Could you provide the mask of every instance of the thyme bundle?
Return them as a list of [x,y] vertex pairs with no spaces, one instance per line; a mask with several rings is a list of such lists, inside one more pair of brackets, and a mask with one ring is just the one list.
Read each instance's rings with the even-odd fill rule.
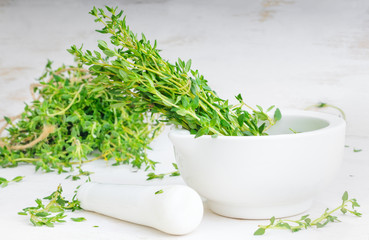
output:
[[[204,135],[221,135],[234,136],[265,135],[266,130],[282,117],[280,112],[277,108],[272,119],[267,113],[272,110],[274,105],[265,111],[259,106],[255,110],[244,102],[240,94],[236,98],[240,103],[236,105],[230,105],[228,100],[221,99],[209,86],[206,79],[196,70],[191,70],[191,59],[186,62],[180,59],[173,65],[160,56],[156,41],[152,45],[142,33],[141,40],[130,30],[123,15],[123,11],[117,12],[117,8],[106,7],[108,14],[102,9],[93,8],[90,14],[94,16],[96,22],[102,23],[103,28],[97,31],[103,34],[109,34],[112,47],[102,40],[98,41],[98,47],[102,52],[86,50],[72,46],[68,51],[76,56],[79,61],[88,66],[92,75],[98,76],[100,81],[120,89],[121,91],[147,105],[152,113],[160,113],[167,122],[181,126],[197,136]],[[242,108],[244,107],[251,109],[252,114]]]
[[[26,105],[22,114],[14,118],[5,117],[6,124],[1,128],[7,131],[7,135],[0,138],[0,167],[14,167],[21,163],[33,163],[37,169],[48,171],[56,170],[61,172],[68,168],[98,159],[106,159],[115,158],[115,164],[126,163],[138,168],[143,165],[154,170],[156,162],[147,158],[147,152],[150,143],[162,126],[157,120],[149,116],[143,111],[136,108],[139,104],[136,99],[124,94],[119,94],[119,90],[105,86],[99,79],[90,75],[89,71],[78,66],[62,67],[55,70],[51,69],[51,62],[47,63],[45,74],[39,79],[39,83],[32,86],[33,101],[31,105]],[[96,158],[88,158],[91,153],[98,153]]]
[[[174,65],[163,59],[156,48],[156,41],[153,46],[144,36],[139,40],[126,24],[122,11],[116,14],[116,8],[106,7],[111,16],[106,15],[104,10],[95,8],[89,13],[105,26],[98,32],[111,34],[111,42],[117,49],[111,49],[105,41],[99,41],[98,46],[103,52],[85,50],[85,52],[73,45],[68,51],[76,56],[78,62],[90,66],[88,70],[80,66],[62,67],[52,71],[50,61],[46,67],[46,72],[40,79],[40,83],[32,85],[32,93],[34,100],[31,105],[26,105],[23,113],[15,118],[4,117],[5,123],[0,132],[7,131],[7,135],[0,138],[0,167],[13,167],[21,163],[32,163],[39,169],[50,171],[56,169],[60,172],[75,165],[101,158],[106,159],[115,158],[116,164],[129,163],[138,168],[143,165],[154,170],[155,162],[147,158],[146,151],[162,125],[158,120],[160,113],[162,122],[169,122],[189,130],[198,137],[202,135],[229,135],[233,136],[256,135],[266,135],[265,131],[282,117],[280,111],[276,108],[273,119],[266,113],[272,110],[274,106],[265,111],[259,106],[254,110],[243,101],[241,94],[235,98],[240,102],[236,105],[230,105],[228,101],[220,98],[208,85],[206,80],[198,71],[191,70],[191,60],[185,62],[180,59]],[[97,157],[89,160],[87,156],[96,151],[100,153]],[[243,107],[250,108],[252,113],[247,112]],[[149,179],[157,176],[151,175]]]

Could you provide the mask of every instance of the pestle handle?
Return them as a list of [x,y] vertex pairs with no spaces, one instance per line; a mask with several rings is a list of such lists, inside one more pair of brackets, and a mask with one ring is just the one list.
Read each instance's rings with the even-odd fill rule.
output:
[[99,213],[123,220],[143,225],[152,227],[167,233],[175,235],[181,235],[189,233],[195,229],[200,224],[203,214],[203,206],[201,198],[194,190],[187,186],[183,185],[150,186],[132,185],[104,184],[90,182],[82,185],[78,191],[78,198],[83,209]]

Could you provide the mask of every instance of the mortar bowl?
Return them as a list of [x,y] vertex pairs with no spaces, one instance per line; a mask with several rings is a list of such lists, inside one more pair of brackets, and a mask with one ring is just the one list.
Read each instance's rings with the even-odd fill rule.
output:
[[315,196],[327,187],[337,174],[342,163],[345,137],[345,120],[334,115],[316,112],[295,110],[293,111],[282,111],[283,117],[278,123],[270,128],[267,136],[219,136],[214,138],[208,135],[196,138],[186,130],[173,128],[169,133],[169,137],[174,147],[175,157],[180,173],[187,185],[191,187],[207,200],[207,205],[213,212],[226,217],[246,219],[268,219],[274,216],[278,218],[296,215],[309,209]]

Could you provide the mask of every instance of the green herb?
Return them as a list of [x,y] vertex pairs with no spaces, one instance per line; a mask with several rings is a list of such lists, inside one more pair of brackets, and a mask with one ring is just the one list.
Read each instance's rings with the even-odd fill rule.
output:
[[288,129],[293,132],[295,134],[300,133],[298,132],[297,132],[291,128]]
[[4,188],[4,187],[8,186],[9,183],[14,182],[19,182],[23,180],[24,176],[17,176],[10,180],[5,179],[7,178],[0,177],[0,187]]
[[98,227],[100,227],[96,225],[92,227],[96,228]]
[[[362,150],[363,149],[353,148],[353,152],[361,152]],[[349,145],[345,145],[345,148],[349,148],[350,146]]]
[[[95,17],[95,22],[100,22],[104,27],[97,32],[104,34],[109,34],[112,46],[102,40],[98,40],[98,46],[101,52],[87,50],[87,52],[73,45],[68,51],[76,56],[78,60],[89,67],[91,74],[97,76],[102,84],[110,86],[120,90],[119,94],[125,94],[139,100],[140,106],[143,111],[149,111],[154,114],[161,113],[162,121],[181,126],[199,137],[203,135],[225,135],[234,136],[265,135],[267,130],[279,120],[282,116],[278,108],[274,114],[274,118],[268,117],[267,112],[272,110],[274,106],[265,111],[259,106],[255,110],[244,102],[240,94],[235,98],[240,102],[236,105],[231,105],[228,100],[221,99],[209,86],[206,79],[196,70],[191,69],[192,62],[179,59],[176,63],[172,64],[162,58],[156,47],[156,40],[153,44],[142,34],[140,39],[130,30],[123,15],[123,11],[117,12],[117,8],[106,7],[108,14],[102,9],[94,8],[89,13]],[[251,109],[252,113],[247,112],[243,107]]]
[[86,218],[82,217],[78,217],[80,218],[71,218],[72,221],[79,222],[86,221]]
[[[50,195],[43,198],[49,202],[45,205],[41,199],[36,199],[37,206],[24,208],[23,211],[18,213],[20,215],[26,215],[30,217],[30,222],[35,226],[44,226],[53,227],[55,223],[61,222],[65,222],[64,218],[66,217],[65,212],[70,211],[81,210],[80,203],[76,198],[76,193],[70,201],[65,199],[62,195],[63,190],[60,184],[56,191]],[[83,218],[76,218],[77,220]]]
[[[4,117],[5,124],[0,131],[7,130],[7,135],[0,138],[0,167],[14,167],[21,163],[30,163],[35,165],[36,170],[41,169],[48,172],[56,169],[59,173],[74,168],[71,166],[100,159],[115,159],[115,164],[130,164],[135,167],[139,168],[143,165],[154,170],[156,162],[147,158],[147,151],[150,143],[160,130],[162,124],[139,108],[142,103],[138,99],[124,93],[107,82],[101,81],[101,77],[93,77],[89,71],[78,66],[62,67],[53,71],[50,60],[47,65],[45,74],[39,79],[39,83],[32,86],[32,92],[34,100],[31,105],[26,105],[22,114],[12,118]],[[94,151],[99,153],[96,158],[88,158]]]
[[145,180],[162,179],[166,176],[172,177],[179,176],[180,176],[180,171],[179,173],[178,167],[176,163],[172,163],[172,165],[176,170],[172,172],[166,173],[157,174],[153,172],[147,174],[147,177],[149,177]]
[[[174,65],[161,58],[154,42],[153,46],[144,36],[139,40],[129,29],[121,12],[116,15],[116,9],[105,7],[112,14],[108,17],[103,10],[94,8],[90,13],[105,26],[98,32],[111,34],[111,42],[117,49],[110,48],[106,42],[100,40],[98,46],[102,52],[88,50],[84,52],[74,46],[68,51],[77,56],[82,63],[90,66],[89,71],[78,64],[53,70],[50,60],[46,66],[46,71],[37,84],[32,84],[31,91],[34,100],[30,105],[26,105],[22,114],[14,117],[3,117],[4,124],[0,129],[0,134],[6,131],[6,136],[0,138],[0,167],[14,167],[22,163],[35,164],[36,170],[41,169],[47,172],[56,170],[60,173],[79,165],[99,159],[115,159],[115,164],[129,164],[140,169],[144,164],[147,168],[155,169],[155,162],[147,158],[147,151],[150,143],[160,130],[162,125],[158,120],[161,114],[161,121],[179,125],[189,130],[198,137],[207,134],[215,136],[222,135],[265,135],[268,128],[281,118],[281,112],[277,108],[272,119],[267,114],[274,106],[265,111],[259,106],[254,110],[244,102],[240,94],[236,98],[240,104],[231,105],[211,90],[203,76],[198,71],[191,70],[191,60],[185,62],[179,59]],[[95,151],[101,153],[95,158],[88,158]],[[242,109],[244,107],[251,108],[252,114]],[[71,176],[75,180],[81,176]],[[151,177],[160,178],[161,174]],[[173,177],[180,173],[172,173]]]
[[161,179],[162,179],[166,176],[172,177],[179,176],[180,176],[180,172],[178,170],[176,171],[175,171],[167,173],[155,174],[157,173],[152,172],[148,174],[147,175],[148,178],[145,180]]
[[88,178],[89,179],[90,179],[90,175],[94,173],[92,172],[82,170],[82,169],[79,165],[78,170],[79,168],[79,173],[75,175],[69,175],[65,178],[67,179],[71,178],[73,181],[80,180],[81,178],[81,176],[87,176]]
[[339,111],[343,119],[346,120],[346,115],[344,111],[340,108],[334,105],[329,104],[321,102],[320,103],[312,105],[306,108],[306,109],[317,108],[331,108],[335,109]]
[[[325,211],[320,217],[313,220],[307,215],[302,216],[299,220],[290,220],[286,219],[276,220],[274,216],[270,220],[270,225],[259,225],[259,227],[254,233],[254,235],[263,235],[267,229],[284,229],[292,231],[290,232],[295,232],[312,227],[322,228],[326,225],[331,222],[339,222],[338,217],[331,215],[335,212],[340,210],[344,215],[348,212],[356,216],[360,217],[362,214],[358,212],[353,208],[357,207],[361,207],[360,206],[355,199],[349,199],[347,191],[342,195],[342,204],[336,208],[332,210],[326,209]],[[347,208],[349,203],[351,205],[351,209]]]
[[162,194],[164,191],[161,189],[157,191],[156,190],[155,195],[160,194]]

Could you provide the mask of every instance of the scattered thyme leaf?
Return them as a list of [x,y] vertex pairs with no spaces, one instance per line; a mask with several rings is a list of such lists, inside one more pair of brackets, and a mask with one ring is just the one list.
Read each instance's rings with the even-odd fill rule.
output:
[[156,174],[153,172],[149,173],[147,175],[148,178],[146,180],[161,179],[163,179],[166,174]]
[[179,173],[178,167],[176,163],[172,163],[172,165],[176,170],[172,172],[166,173],[157,174],[153,172],[147,174],[147,177],[149,177],[145,180],[162,179],[166,176],[172,177],[179,176],[180,176],[180,171]]
[[361,152],[362,150],[363,149],[358,149],[354,148],[353,151],[353,152],[358,153],[356,152]]
[[82,217],[77,217],[79,218],[71,218],[71,220],[75,222],[79,222],[86,221],[86,218]]
[[157,191],[156,190],[155,195],[160,194],[162,194],[164,191],[161,189]]

